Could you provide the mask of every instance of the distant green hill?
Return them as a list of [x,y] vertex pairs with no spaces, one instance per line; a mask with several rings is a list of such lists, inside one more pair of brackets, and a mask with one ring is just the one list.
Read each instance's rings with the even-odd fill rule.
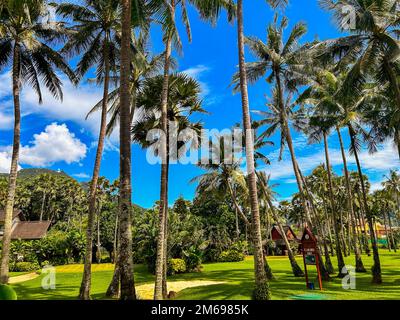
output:
[[[52,175],[63,176],[71,178],[69,175],[62,171],[56,171],[48,169],[38,168],[30,168],[28,169],[21,169],[18,173],[18,177],[21,178],[25,178],[37,176],[43,174],[48,174]],[[0,177],[6,177],[9,175],[5,173],[2,174],[0,174]]]

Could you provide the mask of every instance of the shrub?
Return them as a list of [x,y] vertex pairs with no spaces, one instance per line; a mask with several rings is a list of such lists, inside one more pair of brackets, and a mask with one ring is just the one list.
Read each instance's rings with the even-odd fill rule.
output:
[[29,272],[38,270],[40,267],[38,263],[32,262],[17,262],[14,264],[10,266],[12,267],[11,271],[16,272]]
[[183,251],[183,260],[184,258],[186,264],[187,272],[200,272],[201,268],[202,258],[200,250],[194,247],[192,247],[187,250]]
[[0,284],[0,300],[17,300],[17,295],[13,288],[7,285],[4,285]]
[[219,259],[220,262],[239,262],[244,260],[245,256],[243,253],[236,250],[226,250],[228,251],[224,251],[220,254]]
[[232,244],[229,250],[223,251],[219,256],[218,262],[239,262],[244,260],[245,259],[245,255],[244,253],[248,251],[248,243],[245,241],[239,241]]
[[183,273],[185,273],[187,270],[185,261],[182,259],[170,259],[168,263],[168,273],[171,275]]
[[82,234],[75,230],[72,230],[67,233],[59,230],[52,230],[46,237],[37,242],[36,247],[36,251],[40,265],[44,261],[49,261],[53,265],[62,265],[70,263],[76,263],[81,261],[84,255],[85,249],[85,238]]

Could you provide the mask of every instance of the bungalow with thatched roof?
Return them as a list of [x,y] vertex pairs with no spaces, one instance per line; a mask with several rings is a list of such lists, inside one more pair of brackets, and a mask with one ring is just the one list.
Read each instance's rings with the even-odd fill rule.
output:
[[[50,221],[26,221],[20,210],[15,209],[13,213],[11,240],[36,240],[41,239],[46,236],[48,230],[50,226]],[[4,231],[5,211],[0,209],[0,238],[2,238]]]

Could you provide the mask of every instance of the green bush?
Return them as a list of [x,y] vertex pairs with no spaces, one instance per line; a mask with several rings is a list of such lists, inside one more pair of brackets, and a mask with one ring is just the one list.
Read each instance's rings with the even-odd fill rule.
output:
[[187,270],[185,261],[182,259],[170,259],[168,263],[168,273],[171,275],[183,273],[185,273]]
[[202,255],[199,249],[194,247],[190,247],[188,250],[184,250],[183,253],[183,258],[186,264],[187,272],[201,272]]
[[79,263],[83,259],[85,251],[85,238],[83,234],[75,230],[72,230],[68,232],[64,232],[59,230],[51,230],[46,237],[37,242],[35,250],[40,264],[41,264],[45,261],[49,261],[53,265],[64,265],[70,263]]
[[14,272],[29,272],[38,270],[40,267],[38,263],[32,262],[16,262],[16,263],[11,265],[11,271]]
[[239,262],[244,260],[245,258],[245,252],[248,252],[248,243],[245,241],[240,241],[233,243],[228,250],[223,251],[219,256],[218,261],[221,262]]
[[13,288],[7,285],[4,285],[0,284],[0,300],[17,300],[17,295]]
[[220,254],[219,259],[220,262],[239,262],[244,260],[245,259],[245,255],[241,252],[237,250],[233,249],[225,251],[224,251]]

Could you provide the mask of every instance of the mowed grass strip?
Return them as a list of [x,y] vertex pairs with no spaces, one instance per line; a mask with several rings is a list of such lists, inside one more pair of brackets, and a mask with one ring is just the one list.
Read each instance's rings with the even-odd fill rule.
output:
[[[344,300],[400,300],[400,253],[389,252],[385,250],[380,250],[384,284],[380,285],[372,285],[370,269],[373,263],[373,258],[363,255],[363,261],[368,272],[356,275],[356,290],[346,290],[342,288],[342,280],[332,276],[332,281],[324,283],[324,288],[323,292],[305,290],[305,278],[296,278],[292,275],[288,257],[269,257],[268,260],[275,277],[270,283],[272,298],[276,300],[315,299]],[[204,264],[202,272],[171,276],[168,281],[200,281],[217,282],[218,284],[188,288],[178,292],[177,299],[182,300],[200,299],[205,300],[224,300],[228,299],[239,300],[250,299],[254,281],[253,261],[252,257],[247,257],[244,262],[230,263],[218,263]],[[77,299],[83,270],[82,264],[56,267],[56,290],[44,290],[41,285],[44,275],[30,281],[13,285],[18,295],[18,299],[40,300]],[[93,266],[92,299],[104,299],[104,294],[112,277],[114,265],[108,264]],[[153,283],[154,278],[143,265],[135,265],[135,280],[136,286]],[[310,266],[310,280],[317,284],[315,267]],[[354,256],[346,257],[346,265],[354,265]],[[302,256],[296,257],[299,263],[303,268]],[[333,256],[334,267],[337,261]]]

